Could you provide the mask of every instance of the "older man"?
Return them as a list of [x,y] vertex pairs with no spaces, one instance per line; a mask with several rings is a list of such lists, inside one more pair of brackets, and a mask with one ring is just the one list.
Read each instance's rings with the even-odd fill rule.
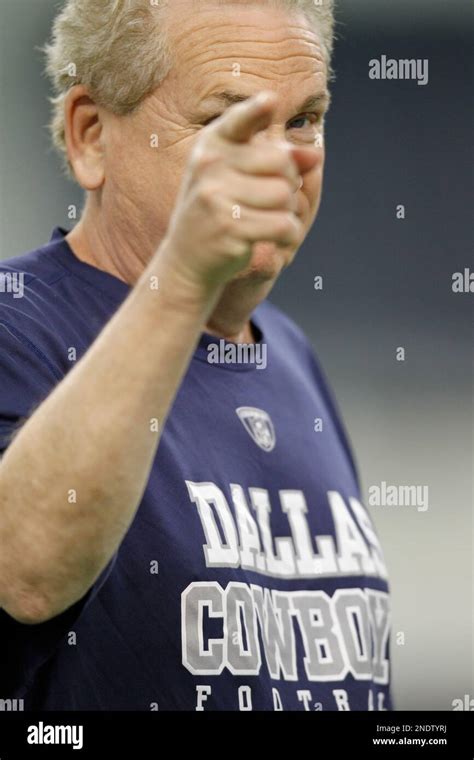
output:
[[266,299],[280,273],[290,264],[316,216],[320,200],[324,159],[323,135],[333,30],[332,3],[295,0],[265,2],[110,0],[69,0],[56,21],[47,64],[57,88],[52,132],[73,177],[87,193],[82,218],[71,232],[56,228],[49,244],[3,265],[4,275],[23,276],[23,293],[3,293],[0,310],[0,447],[0,631],[7,642],[0,670],[1,696],[25,699],[25,709],[244,710],[390,710],[388,646],[389,610],[386,571],[379,542],[361,500],[349,445],[319,366],[302,332]]

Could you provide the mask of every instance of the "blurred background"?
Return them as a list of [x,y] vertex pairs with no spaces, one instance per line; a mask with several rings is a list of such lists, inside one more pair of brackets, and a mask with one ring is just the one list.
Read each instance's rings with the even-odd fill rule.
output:
[[[384,546],[393,591],[393,682],[396,709],[451,710],[453,699],[473,698],[473,305],[474,294],[452,292],[452,273],[474,268],[472,218],[473,199],[472,5],[469,0],[339,0],[333,105],[327,121],[327,163],[324,198],[320,214],[295,263],[279,283],[270,298],[292,316],[309,335],[335,390],[357,457],[366,505],[371,484],[428,485],[429,509],[423,513],[414,507],[369,507]],[[54,226],[72,227],[66,213],[70,204],[82,205],[81,191],[61,176],[58,159],[48,144],[48,86],[37,47],[47,39],[58,0],[0,0],[0,259],[20,254],[47,241]],[[422,87],[414,81],[369,80],[368,61],[382,57],[429,59],[429,83]],[[323,290],[313,290],[314,277],[323,276]],[[405,348],[405,362],[396,361],[397,347]],[[405,220],[395,217],[398,205],[405,205]]]

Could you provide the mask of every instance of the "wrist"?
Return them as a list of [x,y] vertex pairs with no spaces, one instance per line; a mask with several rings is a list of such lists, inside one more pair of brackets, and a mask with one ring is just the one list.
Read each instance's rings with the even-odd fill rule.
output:
[[175,249],[171,242],[165,239],[160,245],[139,281],[140,287],[153,293],[160,292],[160,303],[168,308],[191,313],[195,317],[207,318],[222,292],[224,285],[209,278],[206,282],[182,265],[179,254]]

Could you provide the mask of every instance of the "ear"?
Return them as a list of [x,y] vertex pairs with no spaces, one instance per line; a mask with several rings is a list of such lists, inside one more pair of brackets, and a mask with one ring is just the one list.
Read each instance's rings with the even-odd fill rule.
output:
[[82,187],[87,190],[96,190],[103,185],[105,178],[104,151],[103,142],[103,126],[101,122],[101,111],[89,95],[87,88],[83,85],[74,85],[68,92],[65,99],[65,135],[68,157],[77,180]]

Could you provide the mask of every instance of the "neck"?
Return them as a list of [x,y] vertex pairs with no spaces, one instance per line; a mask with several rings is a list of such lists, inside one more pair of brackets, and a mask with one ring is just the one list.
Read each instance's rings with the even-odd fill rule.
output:
[[[142,274],[157,247],[152,248],[144,235],[130,233],[130,227],[126,228],[119,224],[104,227],[99,209],[88,198],[82,219],[67,236],[67,241],[77,258],[90,265],[105,271],[132,286],[136,283]],[[265,299],[274,283],[257,277],[248,276],[235,279],[226,285],[204,329],[209,334],[236,343],[254,343],[257,339],[253,333],[250,316],[259,303]]]
[[216,306],[207,323],[206,331],[213,335],[224,338],[229,341],[237,343],[257,343],[257,336],[253,333],[250,317],[255,308],[266,298],[271,289],[273,283],[250,275],[245,277],[238,277],[227,284]]

